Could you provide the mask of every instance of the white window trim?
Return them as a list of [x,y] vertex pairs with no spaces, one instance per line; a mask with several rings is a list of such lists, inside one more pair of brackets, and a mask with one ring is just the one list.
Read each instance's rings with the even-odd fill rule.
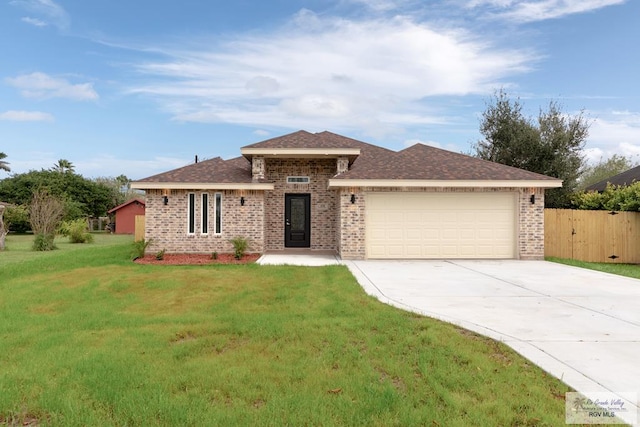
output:
[[[201,216],[200,229],[202,235],[208,235],[210,227],[210,217],[209,212],[210,200],[209,193],[203,192],[200,199],[201,212]],[[206,214],[206,231],[204,231],[205,219]],[[205,196],[207,201],[205,206]]]
[[[310,182],[310,177],[308,176],[287,176],[286,181],[287,184],[309,184]],[[298,179],[302,181],[297,181]]]

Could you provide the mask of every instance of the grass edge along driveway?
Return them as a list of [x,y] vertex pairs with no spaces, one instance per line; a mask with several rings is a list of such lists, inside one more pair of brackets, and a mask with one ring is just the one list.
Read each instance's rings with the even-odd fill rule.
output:
[[27,421],[43,425],[307,425],[555,426],[564,424],[564,385],[505,346],[460,328],[390,307],[366,295],[345,267],[227,266],[185,267],[135,265],[129,261],[129,244],[113,244],[72,251],[60,251],[43,261],[37,258],[3,265],[0,293],[0,424],[19,425]]

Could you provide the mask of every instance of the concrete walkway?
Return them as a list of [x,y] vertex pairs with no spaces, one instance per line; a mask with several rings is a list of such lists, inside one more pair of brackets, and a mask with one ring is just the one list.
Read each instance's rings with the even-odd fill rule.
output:
[[604,392],[624,398],[635,395],[633,402],[628,402],[633,415],[625,417],[626,422],[637,422],[638,396],[640,389],[640,280],[633,279],[542,261],[501,260],[497,261],[344,261],[366,292],[391,305],[453,323],[503,342],[545,370],[586,395]]
[[311,252],[307,250],[299,251],[291,250],[293,251],[288,251],[267,253],[262,256],[255,262],[262,265],[285,265],[308,266],[315,266],[338,265],[342,263],[338,257],[333,253]]

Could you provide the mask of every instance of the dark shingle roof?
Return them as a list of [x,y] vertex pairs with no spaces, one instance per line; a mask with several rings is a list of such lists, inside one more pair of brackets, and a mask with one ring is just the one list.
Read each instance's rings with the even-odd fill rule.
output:
[[627,186],[632,184],[637,181],[640,181],[640,165],[614,176],[610,177],[606,179],[586,187],[586,191],[597,191],[601,192],[605,190],[608,183],[618,186]]
[[[335,179],[374,180],[487,180],[557,180],[550,177],[457,153],[419,144],[410,147],[398,152],[339,135],[326,131],[313,134],[303,130],[243,147],[248,148],[299,149],[356,148],[360,150],[360,154],[353,162],[348,171],[335,177]],[[218,157],[139,180],[136,182],[166,183],[252,183],[251,162],[243,157],[226,160]]]
[[367,143],[343,136],[326,131],[313,134],[303,130],[301,130],[293,133],[273,138],[246,146],[241,148],[266,148],[303,149],[344,148],[360,148],[373,147],[391,152],[391,151]]
[[421,144],[417,144],[398,152],[386,153],[382,156],[373,156],[359,159],[348,172],[342,174],[335,178],[342,179],[385,179],[434,180],[557,180],[551,177],[453,152]]
[[243,157],[239,157],[227,160],[217,157],[212,159],[203,161],[159,174],[139,180],[136,182],[193,183],[248,183],[252,182],[251,165],[248,160]]

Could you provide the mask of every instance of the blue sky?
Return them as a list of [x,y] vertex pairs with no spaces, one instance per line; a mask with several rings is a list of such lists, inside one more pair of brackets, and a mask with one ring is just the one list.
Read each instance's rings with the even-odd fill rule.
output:
[[592,162],[616,153],[640,159],[640,0],[311,0],[160,1],[138,0],[0,0],[0,152],[6,152],[13,173],[50,167],[59,159],[71,160],[79,174],[89,177],[126,175],[134,180],[190,163],[196,154],[201,158],[238,156],[241,146],[297,130],[331,131],[397,150],[418,142],[467,153],[479,138],[479,118],[493,92],[500,88],[519,98],[533,117],[552,100],[559,101],[567,114],[578,114],[582,109],[591,126],[585,154]]

